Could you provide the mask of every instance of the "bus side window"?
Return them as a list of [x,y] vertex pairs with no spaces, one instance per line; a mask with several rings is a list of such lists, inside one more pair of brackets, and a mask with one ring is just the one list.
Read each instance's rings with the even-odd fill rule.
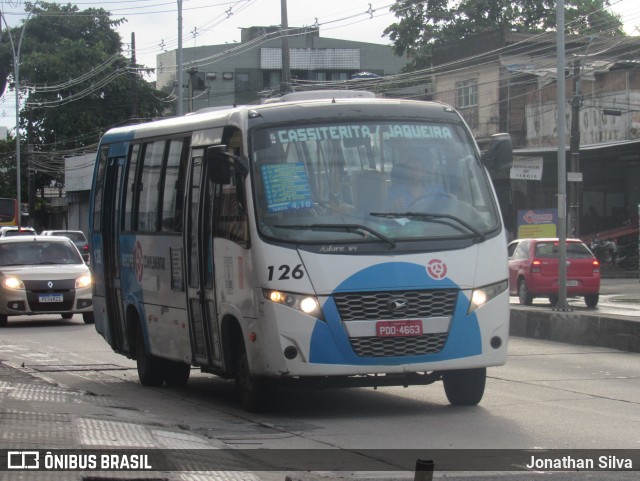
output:
[[98,232],[102,231],[102,200],[104,185],[103,186],[106,167],[108,151],[108,147],[103,147],[99,153],[99,160],[94,196],[93,225],[93,229]]
[[158,208],[160,183],[165,143],[164,139],[159,141],[145,143],[142,161],[141,182],[139,187],[138,214],[137,230],[145,232],[154,232],[157,230]]
[[186,177],[186,169],[189,138],[182,138],[180,139],[172,139],[169,146],[164,181],[161,226],[162,232],[181,232],[182,228],[183,213],[182,198],[184,191],[184,185]]
[[133,214],[134,204],[137,195],[136,182],[136,177],[139,153],[141,145],[139,144],[135,144],[130,147],[128,167],[126,170],[126,177],[125,181],[126,185],[124,204],[125,204],[124,222],[123,231],[130,231],[135,230]]
[[[226,185],[216,187],[214,207],[215,235],[221,237],[228,239],[246,248],[249,248],[249,239],[248,218],[246,208],[246,198],[239,198],[244,195],[244,188],[237,188],[245,180],[243,174],[232,165],[231,172],[231,183]],[[236,155],[241,155],[242,149],[242,139],[240,130],[225,131],[226,143],[229,147],[230,151]]]

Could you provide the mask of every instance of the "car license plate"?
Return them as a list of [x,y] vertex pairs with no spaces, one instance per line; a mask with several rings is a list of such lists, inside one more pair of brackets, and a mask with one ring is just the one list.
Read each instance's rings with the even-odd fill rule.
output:
[[378,321],[376,324],[376,333],[378,337],[389,337],[418,336],[422,335],[422,320],[403,320],[401,321]]
[[578,286],[578,281],[576,280],[567,280],[566,285],[569,287],[574,287]]
[[38,299],[40,303],[54,303],[63,302],[63,295],[61,294],[41,294]]

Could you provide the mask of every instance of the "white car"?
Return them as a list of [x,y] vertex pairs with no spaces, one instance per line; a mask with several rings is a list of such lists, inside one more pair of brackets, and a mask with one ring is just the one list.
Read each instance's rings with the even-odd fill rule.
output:
[[60,236],[16,236],[0,238],[0,327],[7,325],[8,316],[50,314],[60,314],[63,319],[69,319],[76,313],[82,313],[85,324],[93,323],[92,282],[90,272],[75,244],[70,239]]
[[19,228],[16,226],[3,226],[0,230],[0,237],[5,237],[25,235],[37,235],[37,232],[31,227],[27,227],[23,226]]

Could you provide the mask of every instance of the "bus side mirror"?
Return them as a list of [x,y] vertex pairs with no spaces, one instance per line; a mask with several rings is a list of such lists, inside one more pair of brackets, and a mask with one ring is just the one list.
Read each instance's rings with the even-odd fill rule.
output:
[[232,160],[226,150],[226,145],[216,145],[218,146],[207,147],[205,155],[205,161],[211,179],[215,184],[226,185],[231,182],[231,164]]
[[491,142],[487,151],[482,153],[482,160],[485,166],[490,169],[494,168],[498,168],[512,163],[513,153],[513,148],[510,135],[506,133],[499,133],[491,136]]

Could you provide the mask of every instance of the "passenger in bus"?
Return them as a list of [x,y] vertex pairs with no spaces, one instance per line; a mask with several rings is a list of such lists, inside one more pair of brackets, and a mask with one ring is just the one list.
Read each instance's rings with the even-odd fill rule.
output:
[[388,191],[387,201],[386,206],[388,210],[397,211],[405,210],[413,204],[417,200],[425,195],[425,185],[422,161],[415,157],[398,164],[392,168],[391,175],[391,184]]

